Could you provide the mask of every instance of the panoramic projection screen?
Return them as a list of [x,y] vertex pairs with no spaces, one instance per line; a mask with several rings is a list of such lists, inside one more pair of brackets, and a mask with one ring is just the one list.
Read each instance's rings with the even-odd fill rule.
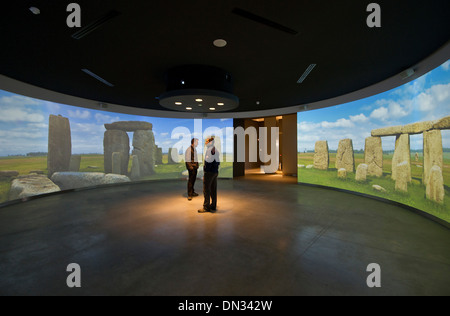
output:
[[298,112],[297,116],[298,146],[298,182],[338,188],[380,197],[404,204],[428,213],[450,223],[450,60],[439,67],[420,77],[398,88],[367,98],[349,103],[312,111]]
[[170,179],[187,179],[188,175],[184,159],[186,149],[190,146],[192,137],[200,140],[197,149],[200,166],[198,176],[203,178],[203,164],[204,140],[211,136],[215,136],[215,147],[219,149],[221,162],[219,172],[220,178],[231,178],[233,174],[233,119],[178,119],[138,116],[77,107],[40,100],[0,90],[0,203],[58,191],[109,184],[136,181]]

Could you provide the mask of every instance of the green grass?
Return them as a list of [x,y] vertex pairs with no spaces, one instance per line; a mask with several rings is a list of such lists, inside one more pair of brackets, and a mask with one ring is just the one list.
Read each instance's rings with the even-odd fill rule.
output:
[[[422,178],[423,170],[423,158],[422,154],[419,154],[419,160],[417,163],[415,160],[415,154],[411,154],[411,173],[412,177],[418,178]],[[443,174],[444,182],[447,186],[450,186],[450,153],[445,152],[443,156],[444,158],[443,162],[444,162]],[[302,164],[306,165],[313,164],[314,153],[298,153],[298,164]],[[384,154],[383,157],[383,173],[391,173],[392,167],[392,154],[388,155]],[[364,163],[364,154],[354,154],[355,162],[355,169],[360,163]],[[330,161],[329,168],[335,168],[336,154],[334,153],[329,153]]]
[[[104,171],[104,159],[103,155],[82,155],[80,165],[80,172],[99,172],[103,173]],[[130,169],[131,167],[131,160],[130,162]],[[98,168],[93,168],[93,167],[97,167]]]
[[40,170],[47,174],[47,157],[9,157],[0,159],[0,170],[13,170],[18,171],[20,175],[29,174],[33,170]]
[[[343,180],[337,177],[337,171],[335,167],[335,154],[330,154],[330,167],[329,171],[301,168],[298,169],[299,182],[328,186],[380,197],[395,201],[422,210],[446,221],[450,223],[450,191],[449,187],[450,181],[450,176],[448,173],[448,159],[444,158],[444,174],[445,192],[444,205],[441,205],[425,198],[425,188],[421,182],[423,169],[416,166],[422,163],[421,159],[416,163],[413,157],[412,162],[411,170],[413,179],[411,184],[408,185],[408,192],[404,193],[395,191],[395,182],[390,177],[392,155],[384,157],[383,166],[383,176],[379,178],[375,177],[368,177],[366,182],[361,183],[354,180],[356,174],[352,173],[347,173],[347,179]],[[306,165],[313,164],[313,153],[298,154],[298,164],[302,164]],[[363,154],[355,154],[355,159],[356,167],[359,163],[363,163]],[[387,192],[381,192],[377,191],[372,188],[373,183],[379,185],[386,189]]]

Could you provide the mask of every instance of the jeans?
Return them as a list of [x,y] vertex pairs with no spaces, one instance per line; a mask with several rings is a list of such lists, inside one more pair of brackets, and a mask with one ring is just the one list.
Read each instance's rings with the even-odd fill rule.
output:
[[204,174],[203,186],[204,200],[203,209],[206,210],[216,209],[217,203],[217,181],[218,173],[206,172]]
[[194,186],[197,176],[197,169],[188,169],[189,176],[187,184],[187,192],[189,197],[192,197],[194,192]]

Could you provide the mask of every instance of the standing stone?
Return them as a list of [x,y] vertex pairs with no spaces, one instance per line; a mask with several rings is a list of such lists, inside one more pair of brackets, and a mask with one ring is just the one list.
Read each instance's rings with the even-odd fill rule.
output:
[[403,161],[396,166],[397,173],[395,181],[395,190],[398,191],[407,192],[408,181],[409,182],[410,182],[408,174],[409,169],[410,171],[410,166],[407,161]]
[[123,171],[122,172],[121,158],[122,154],[119,152],[113,152],[112,157],[112,173],[121,175]]
[[443,169],[443,153],[441,131],[439,130],[432,130],[423,133],[423,153],[424,157],[423,166],[424,167],[423,174],[423,184],[427,186],[430,175],[431,168],[435,165],[439,166],[442,171]]
[[77,172],[80,170],[81,160],[81,155],[71,155],[70,162],[69,171],[73,172]]
[[442,169],[438,165],[434,165],[431,169],[430,167],[428,182],[426,188],[426,197],[431,200],[435,201],[441,204],[445,203],[444,202],[444,197],[445,193],[444,188],[444,182],[442,173]]
[[338,169],[338,178],[345,179],[346,179],[347,175],[347,170],[345,168],[342,168]]
[[141,177],[140,172],[140,170],[139,159],[137,155],[132,155],[131,158],[132,159],[131,174],[130,176],[132,180],[137,180]]
[[415,162],[419,162],[419,155],[417,151],[415,154]]
[[130,147],[128,134],[124,131],[118,130],[107,130],[104,134],[104,142],[103,140],[104,148],[104,169],[105,173],[112,173],[112,153],[117,152],[122,153],[121,160],[121,174],[126,175],[128,168]]
[[327,141],[317,141],[315,144],[314,164],[314,168],[316,169],[323,170],[327,170],[329,166],[329,156],[328,145]]
[[351,139],[343,139],[339,141],[339,143],[336,158],[336,167],[338,170],[342,168],[346,169],[347,172],[354,172],[355,170],[354,155],[352,141]]
[[162,161],[163,154],[162,152],[162,148],[155,146],[155,164],[160,164],[164,163]]
[[407,166],[405,168],[402,164],[401,168],[402,172],[406,173],[407,181],[411,182],[412,179],[411,176],[410,159],[411,161],[410,152],[410,141],[409,134],[401,134],[396,136],[395,149],[394,154],[392,160],[392,172],[391,177],[393,180],[397,180],[398,167],[401,163],[405,162]]
[[382,144],[381,137],[367,137],[365,140],[365,151],[364,155],[365,159],[365,163],[368,167],[367,171],[367,175],[372,176],[381,177],[383,172],[382,167],[383,169],[383,157]]
[[71,138],[70,123],[68,118],[63,117],[60,115],[50,115],[49,118],[48,150],[47,162],[48,176],[50,177],[55,172],[64,171],[68,171],[70,166],[71,150]]
[[178,162],[177,160],[173,160],[175,159],[173,158],[178,159],[179,155],[177,149],[175,148],[169,148],[168,155],[168,164],[177,164]]
[[367,174],[368,170],[368,165],[366,164],[359,164],[356,170],[355,180],[358,181],[362,181],[360,182],[366,181]]
[[145,176],[154,174],[155,158],[155,142],[154,135],[152,130],[138,130],[134,132],[133,139],[133,150],[132,154],[138,156],[139,166],[141,176]]

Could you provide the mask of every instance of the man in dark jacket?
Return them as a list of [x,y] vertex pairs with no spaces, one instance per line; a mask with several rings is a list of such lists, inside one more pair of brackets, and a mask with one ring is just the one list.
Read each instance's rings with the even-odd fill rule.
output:
[[217,181],[219,165],[220,165],[219,152],[214,145],[214,137],[209,137],[205,142],[206,148],[204,164],[204,178],[203,183],[204,203],[202,209],[198,210],[199,213],[209,212],[213,212],[216,210],[217,202]]
[[194,186],[197,176],[197,172],[199,165],[197,153],[196,148],[198,144],[198,139],[194,137],[191,141],[191,146],[186,149],[185,156],[185,161],[186,167],[188,171],[189,176],[187,186],[188,201],[192,200],[192,197],[199,195],[194,191]]

